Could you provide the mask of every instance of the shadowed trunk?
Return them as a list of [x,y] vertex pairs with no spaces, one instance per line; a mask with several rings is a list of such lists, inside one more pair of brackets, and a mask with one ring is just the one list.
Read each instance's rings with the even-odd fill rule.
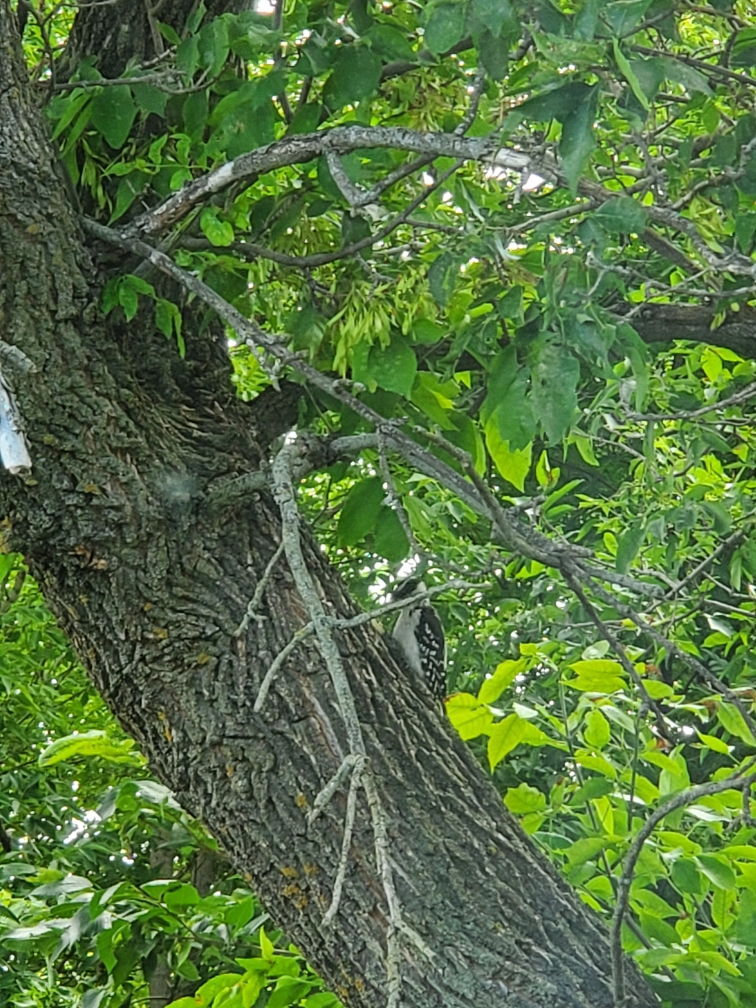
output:
[[[187,358],[181,361],[145,311],[128,324],[103,319],[97,307],[103,280],[73,215],[37,110],[27,94],[6,0],[1,0],[0,16],[0,330],[37,365],[35,374],[12,375],[34,462],[33,479],[0,474],[0,502],[10,548],[22,550],[52,609],[107,702],[149,759],[152,770],[215,835],[266,905],[267,909],[350,1008],[376,1008],[385,998],[387,915],[368,812],[360,801],[344,895],[333,928],[322,926],[339,860],[345,799],[340,791],[312,828],[306,822],[307,809],[347,755],[343,724],[323,661],[311,638],[284,665],[262,712],[252,712],[257,686],[274,656],[308,619],[284,561],[278,564],[262,598],[261,614],[238,639],[234,633],[281,536],[278,511],[267,492],[221,513],[207,506],[208,492],[223,481],[256,468],[273,432],[256,423],[256,410],[234,399],[220,327],[200,334],[199,323],[186,313]],[[402,1003],[425,1008],[483,1008],[488,1005],[542,1008],[610,1008],[609,947],[604,929],[513,821],[468,751],[397,670],[377,629],[368,625],[341,635],[340,644],[388,821],[391,852],[405,919],[435,953],[430,962],[412,943],[402,946]],[[330,612],[339,617],[355,613],[340,580],[313,541],[306,538],[306,557]],[[631,1007],[657,1003],[638,973],[628,965]]]

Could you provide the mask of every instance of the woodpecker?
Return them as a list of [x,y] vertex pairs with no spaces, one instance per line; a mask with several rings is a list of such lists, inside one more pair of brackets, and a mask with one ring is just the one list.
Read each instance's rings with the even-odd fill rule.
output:
[[427,591],[426,585],[418,577],[409,577],[399,584],[393,593],[394,600],[411,599],[408,605],[401,610],[392,635],[401,650],[409,668],[422,679],[435,698],[443,699],[446,693],[446,646],[443,626],[435,609],[427,598],[413,599]]

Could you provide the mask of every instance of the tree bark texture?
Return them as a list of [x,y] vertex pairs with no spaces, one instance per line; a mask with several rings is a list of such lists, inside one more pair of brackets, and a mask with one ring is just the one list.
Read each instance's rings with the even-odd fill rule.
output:
[[[153,771],[219,840],[281,926],[350,1008],[377,1008],[384,1002],[387,913],[364,796],[360,799],[343,899],[333,927],[322,926],[338,865],[346,800],[343,788],[311,827],[305,813],[347,754],[342,719],[321,657],[311,637],[292,654],[259,715],[252,708],[260,680],[276,654],[308,619],[284,561],[278,564],[264,593],[261,615],[240,639],[233,634],[280,539],[279,513],[267,492],[221,514],[206,505],[209,490],[258,466],[268,436],[252,407],[235,400],[222,335],[186,318],[187,356],[182,362],[145,312],[128,324],[101,317],[97,301],[105,278],[77,225],[37,108],[29,95],[8,0],[0,2],[0,334],[34,361],[35,374],[12,374],[35,465],[31,479],[0,474],[0,506],[10,547],[22,551],[49,604],[108,704],[148,757]],[[405,919],[434,952],[430,961],[410,942],[402,945],[402,1005],[429,1008],[611,1008],[607,932],[516,825],[471,755],[394,665],[379,628],[369,625],[341,634],[339,641],[389,825],[392,858]],[[337,617],[356,612],[335,572],[305,533],[306,556],[329,611]],[[658,1003],[638,973],[628,963],[629,1008]]]
[[[163,3],[151,3],[147,0],[116,0],[111,4],[91,4],[82,8],[76,18],[58,69],[60,78],[67,79],[83,59],[94,58],[96,68],[107,78],[121,77],[130,59],[142,64],[157,59],[169,46],[156,27],[159,20],[177,30],[181,30],[187,18],[198,6],[198,0],[167,0]],[[204,0],[210,17],[228,11],[236,13],[253,6],[252,0]],[[158,12],[153,15],[151,7]]]

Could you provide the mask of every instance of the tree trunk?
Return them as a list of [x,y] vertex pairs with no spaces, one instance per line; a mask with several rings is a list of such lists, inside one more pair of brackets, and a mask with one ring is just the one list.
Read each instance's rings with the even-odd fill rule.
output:
[[[22,551],[47,600],[108,704],[148,757],[153,771],[215,835],[281,926],[350,1008],[376,1008],[385,1001],[387,913],[365,801],[358,808],[344,895],[333,927],[322,926],[339,860],[345,803],[342,789],[310,828],[305,813],[347,754],[344,728],[324,662],[310,638],[285,663],[261,713],[252,712],[257,686],[274,656],[308,619],[285,563],[279,562],[263,595],[262,614],[239,639],[233,634],[280,539],[279,513],[268,492],[220,514],[207,505],[208,492],[224,480],[255,469],[266,446],[253,409],[234,399],[220,328],[209,335],[186,318],[187,356],[182,362],[145,313],[128,324],[103,319],[97,307],[102,281],[70,206],[40,116],[29,95],[7,0],[0,0],[0,333],[36,364],[35,374],[12,374],[33,457],[33,479],[0,474],[0,506],[10,547]],[[427,1007],[610,1008],[609,943],[602,923],[589,912],[514,822],[467,749],[396,668],[378,630],[369,625],[342,634],[339,641],[389,825],[390,846],[404,917],[434,953],[430,960],[410,942],[401,946],[402,1004]],[[345,617],[355,611],[337,575],[312,540],[306,539],[306,557],[331,614]],[[657,1001],[629,963],[630,1006],[649,1006]]]

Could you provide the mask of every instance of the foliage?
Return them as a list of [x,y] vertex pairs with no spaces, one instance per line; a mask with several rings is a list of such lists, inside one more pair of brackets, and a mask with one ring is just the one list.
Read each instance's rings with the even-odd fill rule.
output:
[[[160,24],[166,46],[157,70],[130,65],[120,85],[105,84],[92,58],[47,105],[54,137],[87,214],[121,229],[207,171],[264,145],[349,124],[490,138],[486,159],[409,155],[391,141],[283,166],[219,191],[187,213],[170,235],[176,261],[322,372],[343,377],[360,399],[457,471],[481,479],[533,535],[514,549],[460,495],[378,444],[307,476],[300,496],[319,537],[366,608],[384,597],[399,570],[419,563],[440,584],[451,570],[479,587],[437,598],[450,642],[448,718],[490,770],[507,806],[596,912],[610,918],[623,877],[623,861],[644,820],[670,796],[750,769],[754,755],[752,630],[756,573],[753,496],[755,354],[731,338],[735,319],[753,319],[756,219],[753,3],[718,0],[707,6],[664,0],[571,3],[435,0],[424,5],[296,1],[269,15],[251,12],[205,20],[201,3],[183,34]],[[5,813],[23,844],[7,856],[6,937],[15,954],[1,980],[14,1004],[49,1004],[52,970],[71,1004],[114,1005],[142,996],[152,965],[163,955],[174,975],[198,990],[205,1003],[253,1005],[264,984],[278,977],[268,1005],[329,1005],[295,955],[271,950],[254,899],[236,879],[202,897],[185,878],[192,856],[209,841],[158,791],[127,776],[136,758],[87,689],[29,586],[3,618],[5,638],[23,656],[3,685],[9,698],[6,790],[30,797]],[[748,787],[733,785],[667,814],[646,843],[632,877],[623,941],[668,1005],[756,1005],[756,830]],[[105,288],[102,308],[130,319],[149,301],[156,328],[184,354],[183,294],[168,293],[137,274],[116,273]],[[298,429],[334,438],[370,430],[348,403],[310,387],[302,397]],[[266,352],[229,332],[237,386],[247,399],[281,376]],[[601,572],[584,582],[541,543],[566,544]],[[145,856],[157,839],[171,853],[170,883],[151,880]],[[501,148],[529,155],[524,177],[496,162]],[[45,63],[34,26],[24,39],[31,64]],[[66,707],[54,699],[53,676],[65,685]],[[48,745],[42,764],[20,764]]]
[[2,557],[4,597],[0,626],[0,727],[2,731],[0,821],[5,839],[13,838],[13,849],[0,856],[0,1002],[22,1008],[121,1006],[150,998],[150,980],[165,967],[171,980],[167,990],[192,992],[183,1004],[252,1005],[264,991],[270,1005],[338,1008],[338,998],[325,992],[292,945],[280,948],[280,931],[264,932],[268,918],[242,879],[232,873],[212,840],[178,806],[165,787],[146,777],[144,764],[90,685],[16,556]]

